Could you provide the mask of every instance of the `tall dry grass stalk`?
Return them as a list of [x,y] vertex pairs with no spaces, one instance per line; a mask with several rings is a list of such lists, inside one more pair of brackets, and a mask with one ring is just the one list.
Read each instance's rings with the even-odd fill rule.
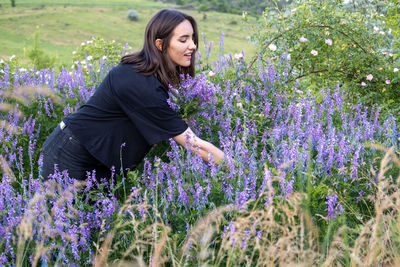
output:
[[11,183],[15,183],[17,179],[16,178],[13,171],[11,169],[9,165],[3,156],[4,155],[0,155],[0,166],[2,170],[4,175],[5,175],[10,179]]
[[[125,202],[120,209],[117,216],[117,222],[103,243],[95,259],[95,266],[106,266],[109,264],[112,266],[162,266],[170,257],[170,250],[167,243],[170,239],[168,235],[170,232],[170,228],[162,223],[156,223],[150,224],[140,219],[136,213],[142,209],[149,210],[153,207],[147,203],[135,204],[132,199],[139,193],[139,189],[130,194]],[[119,251],[121,246],[123,246],[122,241],[117,238],[120,234],[134,237],[120,259],[114,259],[110,263],[108,257],[114,253],[121,254]],[[126,215],[130,215],[130,220],[126,220]],[[152,217],[148,214],[147,219]],[[150,260],[145,263],[146,258]]]
[[304,211],[303,202],[305,195],[298,193],[294,193],[284,202],[271,204],[263,208],[258,208],[253,210],[242,212],[239,217],[231,222],[229,232],[225,233],[222,239],[220,248],[217,254],[215,265],[223,264],[227,266],[233,265],[254,266],[272,266],[276,265],[283,266],[311,266],[317,263],[319,252],[317,229],[313,225],[310,215]]
[[222,223],[225,219],[225,213],[235,211],[238,209],[231,205],[230,206],[220,207],[212,211],[207,215],[200,219],[190,232],[185,242],[180,251],[176,252],[181,255],[180,261],[181,265],[187,266],[193,257],[197,257],[198,263],[206,263],[210,261],[215,261],[216,257],[215,252],[210,248],[210,244],[218,233]]
[[[16,266],[24,266],[24,263],[29,262],[28,251],[33,248],[32,261],[32,266],[36,266],[43,255],[50,259],[52,255],[48,254],[50,251],[55,249],[56,247],[49,248],[46,240],[55,238],[59,235],[54,227],[55,209],[67,204],[67,201],[73,197],[74,192],[80,192],[86,183],[82,181],[75,182],[75,183],[63,190],[60,185],[53,180],[50,180],[45,183],[49,190],[36,193],[29,201],[23,217],[22,218],[17,229],[17,241]],[[55,198],[57,193],[61,197],[56,201],[52,207],[46,208],[44,204],[49,196],[51,198]],[[38,212],[40,212],[40,217],[44,220],[39,222],[36,217]],[[35,228],[35,239],[33,235],[34,232],[33,227]],[[38,211],[37,207],[43,207]],[[67,236],[63,237],[67,239],[71,239]],[[75,210],[71,207],[70,207],[71,211]],[[37,224],[33,226],[33,222]]]
[[396,179],[385,174],[391,169],[393,164],[400,169],[400,162],[397,156],[392,149],[388,149],[378,145],[371,145],[372,147],[386,152],[380,164],[380,168],[377,174],[372,168],[372,175],[378,178],[376,183],[377,191],[375,196],[372,200],[375,204],[374,206],[375,216],[366,223],[355,242],[354,246],[351,250],[352,266],[400,266],[400,190],[399,185],[400,173]]
[[[43,85],[33,86],[22,85],[14,88],[13,87],[9,88],[3,88],[2,92],[2,96],[6,99],[13,100],[17,102],[26,106],[28,105],[39,96],[44,97],[49,97],[54,103],[58,104],[62,104],[60,97],[52,90],[47,86]],[[4,107],[10,108],[10,106],[5,105]]]

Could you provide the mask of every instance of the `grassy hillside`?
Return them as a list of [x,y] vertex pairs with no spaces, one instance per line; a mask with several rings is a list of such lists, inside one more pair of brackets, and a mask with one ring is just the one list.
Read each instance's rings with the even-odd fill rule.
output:
[[[118,1],[79,1],[75,0],[65,1],[58,0],[50,1],[16,1],[17,7],[11,8],[10,1],[0,0],[0,57],[7,58],[14,54],[20,57],[24,57],[24,48],[32,47],[32,34],[39,25],[42,47],[52,54],[58,56],[58,63],[71,63],[71,54],[81,42],[100,36],[106,40],[114,40],[122,44],[128,43],[135,51],[142,46],[144,29],[149,19],[159,10],[163,8],[173,8],[177,6],[146,0]],[[219,42],[222,30],[225,35],[225,53],[237,53],[243,50],[250,56],[255,54],[256,47],[247,42],[246,37],[250,32],[242,21],[240,16],[215,12],[200,13],[193,10],[183,10],[196,18],[199,25],[199,33],[206,33],[206,40],[214,42],[214,48],[211,57],[217,58]],[[138,11],[140,18],[139,22],[131,22],[126,17],[128,10],[133,8]],[[200,52],[204,51],[203,43],[200,39]]]

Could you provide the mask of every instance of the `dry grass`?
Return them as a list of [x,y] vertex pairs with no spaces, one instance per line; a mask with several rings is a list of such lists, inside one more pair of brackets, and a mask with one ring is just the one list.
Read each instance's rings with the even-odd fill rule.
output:
[[[253,208],[239,209],[234,206],[219,207],[202,218],[193,227],[184,243],[179,245],[172,237],[170,228],[159,220],[155,220],[150,213],[152,206],[146,203],[136,204],[133,199],[139,191],[132,192],[120,209],[113,228],[97,242],[97,253],[94,266],[190,266],[194,265],[207,266],[348,266],[400,266],[400,188],[394,179],[386,173],[395,165],[400,169],[400,162],[393,150],[377,146],[373,148],[384,150],[386,154],[382,160],[378,171],[371,170],[371,175],[378,178],[376,185],[377,192],[373,200],[375,216],[365,223],[350,248],[347,241],[348,233],[355,230],[342,226],[335,234],[326,252],[322,253],[322,245],[318,238],[318,230],[304,205],[307,195],[302,193],[293,193],[286,201],[275,201],[265,206],[257,202],[261,199],[246,203],[245,207]],[[25,258],[25,244],[32,239],[32,217],[28,211],[21,222],[18,233],[17,265],[22,264]],[[49,250],[41,243],[36,243],[32,262],[37,265],[41,256],[49,254]],[[78,191],[82,188],[82,184],[76,184],[62,193],[63,195],[55,205],[63,205],[73,192]],[[129,246],[120,252],[124,246],[119,237],[123,235],[132,237]],[[43,195],[37,195],[30,202],[30,206],[42,201]],[[53,234],[43,227],[42,232],[42,241]],[[62,191],[56,183],[46,195]],[[47,225],[51,225],[53,215],[51,211],[47,214]],[[233,217],[224,233],[222,229],[228,217]],[[148,211],[144,218],[137,213],[144,208]],[[273,199],[268,190],[263,198]]]
[[[36,266],[42,256],[46,256],[51,259],[50,251],[56,248],[54,246],[49,249],[48,244],[46,246],[45,242],[50,239],[55,238],[59,235],[54,227],[55,210],[59,207],[66,205],[68,200],[72,199],[74,192],[80,192],[86,183],[81,181],[75,183],[63,190],[60,185],[53,180],[48,180],[46,183],[47,190],[35,194],[29,202],[27,206],[28,206],[17,230],[17,249],[16,266],[22,266],[29,261],[27,253],[29,246],[34,248],[32,258],[32,266]],[[43,204],[47,198],[55,198],[57,193],[61,196],[49,209]],[[34,233],[33,226],[34,221],[36,224],[35,226],[36,236],[41,237],[35,241],[33,234]],[[36,216],[39,211],[43,221],[38,222]],[[37,210],[37,207],[41,207],[40,211]],[[70,237],[66,236],[64,237],[67,239]],[[71,206],[70,210],[74,210]]]
[[[251,201],[246,205],[255,207],[248,210],[239,210],[233,206],[220,207],[199,220],[193,228],[183,246],[177,248],[172,239],[168,236],[166,231],[157,240],[153,240],[155,234],[141,235],[144,240],[136,240],[134,246],[150,245],[150,258],[157,259],[149,264],[153,266],[161,266],[169,260],[169,265],[176,266],[189,266],[193,265],[208,266],[339,266],[347,265],[354,266],[400,266],[400,218],[399,214],[400,204],[400,192],[399,187],[390,176],[386,175],[394,163],[400,169],[400,162],[393,150],[375,146],[375,149],[385,150],[386,154],[381,163],[378,173],[371,172],[372,176],[378,175],[377,192],[374,200],[375,206],[375,216],[365,224],[350,248],[347,240],[349,231],[356,231],[343,225],[336,233],[329,245],[326,254],[322,253],[322,246],[318,239],[318,230],[303,204],[307,196],[300,193],[294,193],[284,202],[275,202],[263,208]],[[226,219],[226,215],[235,212],[239,215],[229,224],[228,231],[222,234],[222,224]],[[119,267],[130,263],[124,260],[135,249],[130,248],[124,256],[123,261],[119,262]],[[143,266],[143,254],[134,262],[139,266]],[[172,244],[175,249],[171,251],[168,247]],[[149,231],[154,228],[149,226]]]
[[[34,86],[36,87],[28,86],[19,86],[14,88],[6,88],[1,91],[1,96],[9,102],[0,102],[0,112],[13,114],[14,117],[21,118],[25,117],[25,115],[16,105],[11,103],[17,103],[23,106],[27,106],[31,103],[39,96],[43,97],[47,97],[51,99],[53,103],[62,104],[61,98],[57,96],[56,93],[46,86]],[[8,132],[14,134],[20,134],[21,131],[17,125],[14,125],[3,119],[0,119],[0,127],[4,129]]]
[[[352,266],[400,266],[400,211],[400,191],[399,186],[392,177],[384,175],[391,169],[393,163],[400,169],[400,162],[398,158],[395,154],[392,149],[387,149],[380,146],[374,145],[375,148],[386,151],[385,156],[381,162],[379,171],[377,174],[378,180],[376,197],[372,200],[375,204],[375,217],[369,220],[364,226],[351,251]],[[375,177],[376,174],[372,169],[372,173]],[[396,180],[400,178],[400,175]]]

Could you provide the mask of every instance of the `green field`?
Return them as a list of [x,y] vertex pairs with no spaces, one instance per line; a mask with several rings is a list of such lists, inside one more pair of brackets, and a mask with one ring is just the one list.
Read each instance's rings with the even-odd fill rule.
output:
[[[128,43],[135,51],[141,48],[145,26],[152,15],[162,8],[176,8],[176,6],[148,0],[116,1],[63,1],[59,0],[49,1],[16,1],[16,7],[12,9],[10,1],[0,0],[0,57],[8,59],[12,54],[20,58],[24,58],[24,50],[32,46],[33,32],[39,27],[42,48],[52,55],[56,55],[58,63],[65,64],[71,64],[71,54],[81,43],[94,37],[101,37],[109,41],[113,40],[122,44]],[[256,52],[256,47],[247,41],[246,37],[252,34],[251,27],[242,21],[241,16],[214,12],[200,13],[194,10],[182,10],[195,17],[198,23],[200,33],[205,33],[207,41],[213,41],[214,45],[212,51],[211,57],[215,59],[218,57],[221,32],[224,32],[224,53],[237,53],[244,50],[247,56],[254,56]],[[127,20],[126,15],[129,9],[134,9],[139,12],[140,19],[137,23]],[[200,34],[199,46],[200,52],[204,51],[203,41]]]

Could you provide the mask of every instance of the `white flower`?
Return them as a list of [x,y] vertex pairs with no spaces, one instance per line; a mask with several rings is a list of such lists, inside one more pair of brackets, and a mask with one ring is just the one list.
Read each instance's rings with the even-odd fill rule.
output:
[[318,51],[314,50],[312,50],[311,53],[312,55],[317,56],[318,55]]
[[394,72],[398,72],[400,70],[398,68],[394,68]]
[[385,55],[388,53],[384,51],[383,50],[382,54]]
[[325,44],[329,45],[330,46],[331,46],[333,42],[332,41],[331,39],[325,39]]
[[249,14],[245,11],[243,11],[242,14],[242,19],[245,20],[247,19],[247,14]]
[[301,110],[303,108],[304,104],[305,103],[298,103],[295,105],[298,110]]
[[389,57],[393,57],[393,54],[391,53],[389,53]]
[[25,72],[27,70],[25,68],[21,68],[19,69],[21,72]]
[[85,43],[90,44],[94,42],[91,40],[89,40]]
[[380,31],[379,34],[384,35],[385,35],[385,32],[384,31]]
[[295,7],[294,9],[291,10],[291,14],[294,15],[296,12],[297,11]]
[[375,31],[379,31],[379,27],[374,26],[373,29]]
[[4,63],[4,60],[2,59],[0,59],[0,64]]
[[287,54],[287,60],[291,60],[291,54]]
[[88,61],[92,60],[93,57],[89,55],[86,59]]
[[108,56],[103,56],[102,58],[104,61],[107,57]]
[[307,42],[308,40],[308,39],[302,36],[299,40],[301,42]]
[[243,53],[237,53],[239,54],[234,54],[235,59],[239,60],[239,59],[243,58]]
[[243,105],[240,101],[238,104],[237,102],[237,106],[241,111],[243,109]]
[[72,53],[73,55],[76,54],[76,51],[73,51]]
[[372,74],[368,74],[370,75],[367,75],[366,79],[369,81],[371,81],[373,79],[373,75]]
[[15,57],[15,55],[12,55],[9,60],[12,61],[12,59],[16,58]]
[[277,48],[275,44],[271,43],[268,47],[271,51],[276,51]]
[[86,44],[83,42],[82,41],[81,46],[84,46]]
[[214,77],[216,73],[211,70],[208,74],[209,77]]

